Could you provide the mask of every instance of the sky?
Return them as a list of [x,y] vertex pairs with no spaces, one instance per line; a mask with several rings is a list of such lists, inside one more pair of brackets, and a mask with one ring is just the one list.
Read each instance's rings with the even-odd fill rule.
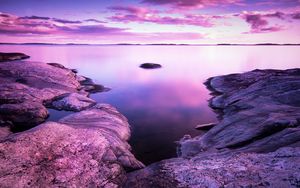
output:
[[233,43],[241,44],[268,43],[300,43],[300,0],[204,0],[0,0],[0,42],[23,43],[77,43],[100,44],[134,43],[149,44],[147,43],[204,44]]

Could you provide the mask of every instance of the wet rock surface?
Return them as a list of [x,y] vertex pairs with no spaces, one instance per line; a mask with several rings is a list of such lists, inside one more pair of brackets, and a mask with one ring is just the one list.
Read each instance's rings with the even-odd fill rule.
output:
[[300,107],[299,103],[300,89],[300,69],[291,69],[289,70],[256,70],[241,74],[234,74],[215,77],[208,80],[206,84],[214,96],[210,101],[210,105],[219,115],[220,122],[202,136],[191,138],[181,139],[178,152],[180,157],[162,161],[151,165],[143,169],[129,174],[126,187],[162,187],[277,187],[300,187]]
[[58,122],[47,122],[22,133],[12,134],[0,140],[0,187],[105,187],[109,188],[114,187],[118,187],[124,183],[126,179],[126,173],[125,169],[137,169],[143,167],[143,164],[137,160],[130,152],[130,147],[127,142],[130,135],[130,130],[126,118],[119,113],[116,109],[109,105],[102,104],[98,104],[93,107],[86,110],[68,116],[62,119]]

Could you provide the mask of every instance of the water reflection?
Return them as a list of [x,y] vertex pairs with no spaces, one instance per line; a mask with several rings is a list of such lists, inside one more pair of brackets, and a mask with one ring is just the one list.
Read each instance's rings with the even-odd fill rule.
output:
[[175,145],[174,141],[179,140],[185,133],[194,136],[200,133],[200,132],[194,129],[195,125],[205,123],[216,121],[215,115],[207,106],[208,93],[201,83],[197,84],[191,84],[185,81],[175,81],[173,82],[165,82],[161,83],[157,82],[152,82],[147,84],[135,85],[120,93],[116,90],[112,90],[111,93],[99,94],[91,96],[98,101],[104,101],[117,106],[120,111],[124,113],[129,120],[132,127],[132,138],[130,142],[133,147],[137,157],[147,164],[168,157],[175,157]]
[[[247,71],[258,68],[263,69],[268,68],[283,69],[299,67],[299,61],[300,55],[298,46],[36,46],[15,46],[0,45],[0,51],[4,52],[19,51],[30,55],[32,61],[56,62],[78,70],[80,74],[87,76],[112,89],[108,92],[92,95],[98,102],[104,102],[114,105],[128,118],[132,128],[132,137],[130,142],[138,158],[147,164],[165,158],[175,156],[175,141],[179,139],[185,134],[195,135],[200,134],[193,127],[198,124],[207,123],[216,121],[215,115],[207,105],[209,94],[205,87],[202,83],[209,77],[219,75]],[[154,70],[147,70],[139,68],[140,63],[151,62],[161,64],[163,68]],[[50,111],[55,116],[49,117],[53,120],[57,119],[66,112]]]

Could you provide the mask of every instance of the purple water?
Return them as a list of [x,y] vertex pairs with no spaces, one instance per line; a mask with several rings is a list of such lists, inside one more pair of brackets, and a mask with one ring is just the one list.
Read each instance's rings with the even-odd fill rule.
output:
[[[193,128],[198,124],[216,122],[216,116],[208,106],[209,93],[202,83],[208,78],[212,76],[249,71],[255,69],[280,69],[295,68],[300,66],[300,47],[296,46],[76,46],[0,45],[0,52],[23,52],[31,56],[31,61],[57,62],[71,68],[76,68],[80,74],[94,79],[96,82],[112,89],[111,91],[92,95],[98,102],[112,104],[129,119],[132,130],[132,136],[130,142],[137,157],[147,164],[159,160],[175,156],[175,141],[180,139],[185,133],[194,136],[201,133]],[[148,70],[139,68],[140,64],[145,62],[158,63],[162,65],[162,69]],[[68,113],[51,110],[51,120],[55,120]]]

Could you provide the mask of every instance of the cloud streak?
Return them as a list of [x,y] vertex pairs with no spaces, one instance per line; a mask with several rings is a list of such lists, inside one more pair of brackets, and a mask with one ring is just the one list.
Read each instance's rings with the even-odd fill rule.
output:
[[108,8],[116,12],[114,16],[109,17],[110,20],[117,22],[129,23],[132,22],[147,23],[151,23],[165,25],[188,25],[206,27],[213,27],[214,25],[214,19],[218,19],[222,17],[205,15],[191,14],[186,14],[179,17],[169,16],[161,16],[158,11],[153,10],[139,7],[125,6],[114,6]]
[[75,39],[85,41],[91,41],[96,42],[97,40],[106,41],[126,42],[133,41],[139,41],[150,42],[148,43],[163,41],[165,42],[170,41],[193,40],[203,39],[205,36],[200,33],[186,32],[162,32],[140,33],[135,33],[126,28],[122,28],[105,26],[104,22],[94,19],[87,19],[82,21],[66,20],[55,18],[34,16],[26,17],[20,17],[13,15],[0,13],[0,35],[5,35],[9,36],[22,37],[22,42],[26,37],[29,39],[42,37],[55,38],[63,38],[67,41],[71,41]]
[[[22,35],[31,34],[35,34],[39,35],[44,34],[99,34],[104,35],[111,34],[109,35],[118,34],[124,34],[127,29],[104,26],[101,21],[93,19],[81,21],[68,20],[64,19],[53,18],[45,17],[33,16],[19,17],[14,15],[4,14],[0,14],[0,34],[11,34],[9,35],[18,34],[24,34]],[[98,24],[91,25],[87,25],[88,22],[93,22]]]
[[243,1],[241,0],[143,0],[142,3],[145,3],[157,5],[171,5],[175,8],[201,8],[209,6],[227,5],[230,4],[239,4]]

